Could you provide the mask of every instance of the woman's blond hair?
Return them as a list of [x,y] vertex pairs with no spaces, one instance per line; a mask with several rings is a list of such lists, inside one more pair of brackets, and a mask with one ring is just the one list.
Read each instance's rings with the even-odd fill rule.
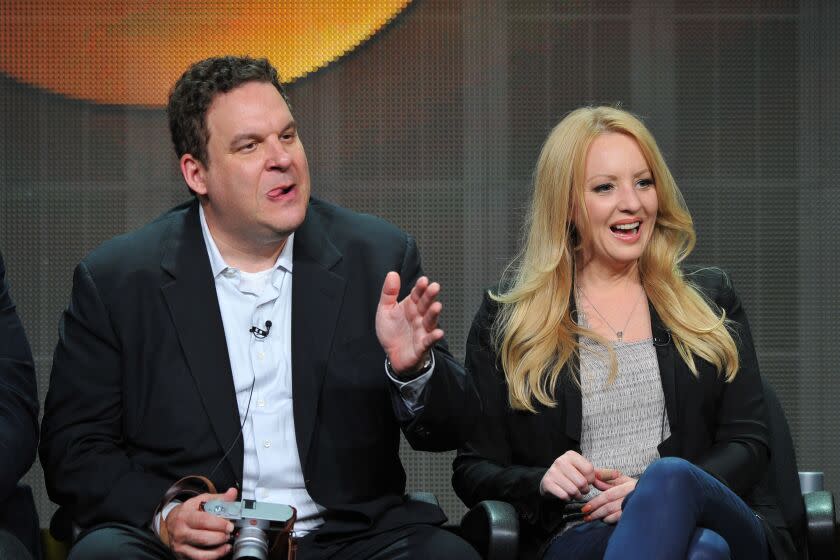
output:
[[[492,330],[509,388],[509,401],[514,409],[536,412],[535,401],[547,406],[555,406],[554,391],[563,368],[578,356],[580,335],[601,339],[591,331],[575,323],[571,311],[571,296],[579,236],[586,236],[588,232],[576,230],[573,221],[574,208],[582,218],[578,223],[588,223],[583,189],[586,157],[592,141],[599,135],[611,132],[626,134],[637,141],[653,176],[658,202],[658,210],[654,231],[639,261],[639,274],[645,293],[671,335],[678,352],[694,374],[698,374],[694,356],[710,362],[731,382],[740,367],[737,350],[724,311],[714,309],[700,291],[684,277],[680,265],[694,247],[696,238],[690,214],[652,135],[638,118],[623,110],[610,107],[585,107],[571,112],[552,130],[541,151],[535,171],[533,196],[526,224],[527,236],[523,250],[507,270],[502,292],[490,294],[501,306]],[[611,379],[616,368],[611,350]]]

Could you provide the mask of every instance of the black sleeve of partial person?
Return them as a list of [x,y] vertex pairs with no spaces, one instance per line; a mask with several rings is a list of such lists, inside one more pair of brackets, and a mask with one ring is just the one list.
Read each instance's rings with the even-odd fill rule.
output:
[[5,265],[0,254],[0,504],[4,502],[19,480],[28,470],[34,461],[38,438],[38,406],[37,391],[32,354],[5,279]]

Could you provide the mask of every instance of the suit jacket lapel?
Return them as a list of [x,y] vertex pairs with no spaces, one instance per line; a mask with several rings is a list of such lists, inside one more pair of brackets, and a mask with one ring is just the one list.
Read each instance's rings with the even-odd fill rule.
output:
[[320,218],[310,205],[304,222],[295,234],[293,255],[292,312],[291,338],[292,344],[292,372],[293,402],[296,436],[302,468],[306,469],[307,458],[320,403],[320,395],[336,325],[344,294],[345,279],[332,270],[343,256],[328,238]]
[[197,200],[185,211],[184,218],[173,225],[161,267],[171,275],[171,280],[163,282],[162,293],[167,303],[188,365],[221,448],[226,451],[233,443],[233,449],[227,459],[238,481],[242,481],[243,444],[239,434],[239,416],[229,356],[213,277],[200,225]]

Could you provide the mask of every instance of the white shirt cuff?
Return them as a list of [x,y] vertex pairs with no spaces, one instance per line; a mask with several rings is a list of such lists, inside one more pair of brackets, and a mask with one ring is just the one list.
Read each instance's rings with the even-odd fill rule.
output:
[[164,506],[160,513],[156,515],[153,521],[152,526],[156,535],[160,538],[160,523],[167,518],[168,514],[178,505],[182,503],[180,500],[174,500]]

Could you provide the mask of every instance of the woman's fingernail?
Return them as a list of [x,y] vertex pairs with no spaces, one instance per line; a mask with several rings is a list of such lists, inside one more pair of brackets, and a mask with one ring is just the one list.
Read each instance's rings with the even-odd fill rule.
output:
[[588,514],[591,508],[591,507],[588,503],[581,508],[582,513],[587,514]]
[[583,518],[584,523],[585,522],[587,522],[591,521],[591,516],[587,515]]

